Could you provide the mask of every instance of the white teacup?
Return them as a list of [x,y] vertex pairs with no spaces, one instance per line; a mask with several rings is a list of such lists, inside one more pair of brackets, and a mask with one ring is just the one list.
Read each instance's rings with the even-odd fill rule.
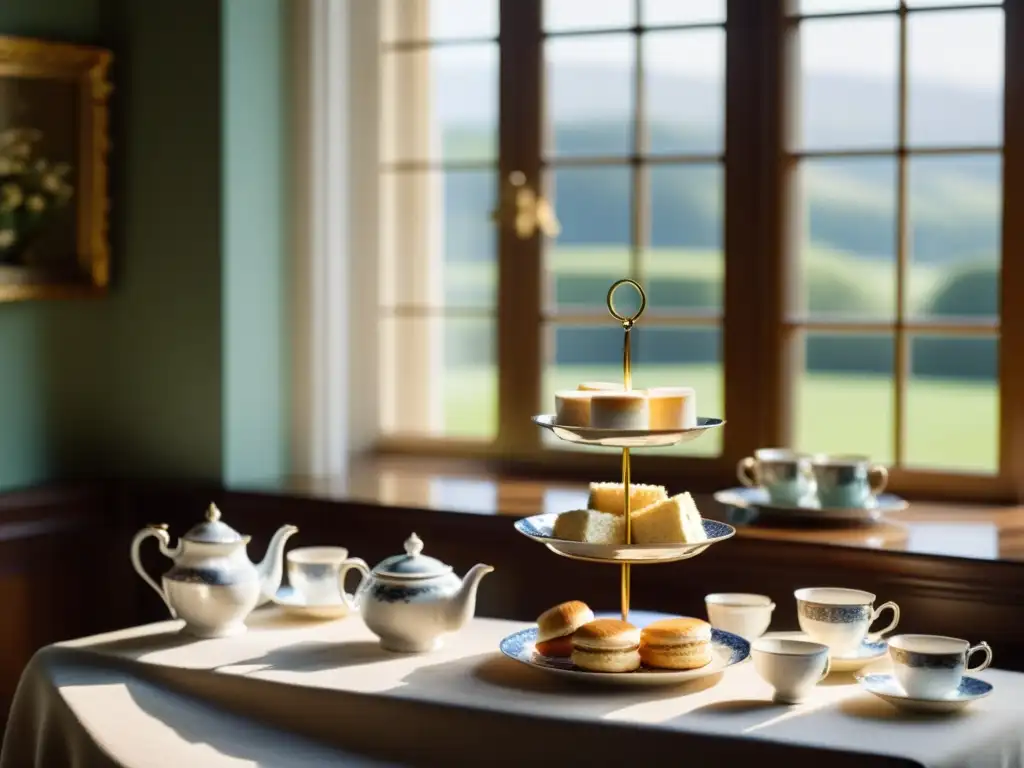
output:
[[[897,627],[900,617],[899,606],[893,602],[887,602],[877,608],[873,607],[876,598],[874,594],[860,590],[830,587],[826,588],[806,588],[795,591],[799,627],[811,640],[828,645],[837,656],[854,654],[866,638],[874,642]],[[890,624],[883,629],[869,634],[870,627],[885,609],[890,609],[894,614]]]
[[751,642],[762,635],[768,629],[775,605],[769,596],[745,593],[714,593],[704,597],[709,621],[714,628],[735,634]]
[[[992,663],[993,653],[987,643],[982,642],[972,647],[968,641],[962,639],[935,635],[906,634],[892,637],[888,642],[894,675],[909,697],[920,699],[940,699],[955,693],[959,687],[965,672],[975,673],[985,669]],[[976,652],[983,652],[985,659],[975,667],[967,667],[968,658]]]
[[369,571],[366,563],[360,558],[349,558],[347,549],[343,547],[318,546],[293,549],[286,554],[287,571],[289,583],[296,593],[307,606],[343,604],[352,608],[352,598],[343,591],[344,575],[352,568],[358,569],[364,577]]
[[804,700],[818,683],[827,676],[830,670],[829,648],[824,644],[800,640],[769,638],[760,638],[753,643],[751,652],[755,669],[760,676],[775,689],[773,700],[778,703],[797,704]]

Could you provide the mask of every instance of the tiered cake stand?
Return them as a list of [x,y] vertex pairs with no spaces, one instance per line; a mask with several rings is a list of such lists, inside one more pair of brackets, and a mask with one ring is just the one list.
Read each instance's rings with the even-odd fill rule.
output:
[[[642,545],[632,543],[630,488],[632,480],[630,452],[632,448],[669,446],[693,440],[724,423],[723,419],[699,417],[695,428],[667,430],[609,430],[556,424],[554,415],[538,415],[532,420],[565,441],[583,445],[622,449],[622,482],[624,486],[626,545],[593,544],[554,538],[553,533],[557,513],[537,515],[517,521],[515,525],[519,532],[545,545],[556,554],[585,562],[620,565],[621,569],[620,607],[622,620],[630,620],[630,569],[633,564],[663,564],[692,558],[702,553],[710,546],[733,536],[736,530],[728,524],[710,520],[702,520],[708,539],[697,543]],[[643,669],[632,673],[591,673],[576,669],[566,660],[541,657],[533,653],[532,647],[536,629],[530,629],[511,635],[502,642],[501,649],[506,655],[535,667],[573,677],[605,679],[609,682],[652,684],[673,683],[717,673],[749,656],[749,646],[743,639],[714,629],[712,665],[699,670],[673,671]],[[608,310],[624,329],[623,372],[625,390],[631,390],[631,332],[646,307],[646,294],[636,281],[625,279],[614,282],[607,294]],[[640,302],[637,311],[628,316],[617,311],[614,299],[615,291],[626,284],[638,291]]]

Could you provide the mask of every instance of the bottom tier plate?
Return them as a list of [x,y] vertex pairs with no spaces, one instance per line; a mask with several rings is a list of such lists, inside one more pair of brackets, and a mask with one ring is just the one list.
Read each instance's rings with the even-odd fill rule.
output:
[[537,654],[534,649],[537,632],[535,626],[512,634],[503,639],[499,646],[502,653],[510,658],[539,670],[566,678],[609,685],[632,686],[658,686],[675,685],[721,673],[727,669],[748,659],[750,646],[748,642],[739,636],[716,629],[712,629],[712,662],[704,667],[692,670],[665,670],[642,668],[634,672],[618,673],[604,673],[584,671],[574,667],[569,659],[547,657]]

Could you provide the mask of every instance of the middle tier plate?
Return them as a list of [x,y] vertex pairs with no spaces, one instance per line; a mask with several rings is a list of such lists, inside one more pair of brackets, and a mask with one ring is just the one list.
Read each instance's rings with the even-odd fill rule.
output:
[[555,424],[553,414],[533,416],[534,423],[553,432],[556,436],[565,441],[585,445],[624,448],[663,447],[690,441],[699,437],[707,431],[721,426],[725,423],[723,419],[707,417],[698,417],[696,427],[685,429],[661,430],[645,430],[603,429]]
[[553,529],[558,513],[544,513],[515,521],[515,528],[524,535],[547,546],[551,551],[568,558],[593,562],[645,564],[665,563],[683,560],[699,555],[709,546],[732,537],[736,530],[726,523],[705,519],[701,520],[708,540],[689,544],[595,544],[554,538]]

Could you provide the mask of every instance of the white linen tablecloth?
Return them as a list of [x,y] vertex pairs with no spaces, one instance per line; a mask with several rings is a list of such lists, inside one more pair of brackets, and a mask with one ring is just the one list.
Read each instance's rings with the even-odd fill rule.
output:
[[50,646],[40,651],[25,670],[13,706],[0,759],[0,768],[67,766],[172,767],[362,765],[524,765],[528,763],[610,765],[653,760],[729,766],[756,760],[759,764],[820,766],[873,765],[988,768],[1024,766],[1024,675],[992,669],[979,675],[996,686],[991,696],[952,716],[905,715],[860,689],[850,676],[831,675],[806,704],[790,707],[771,704],[771,691],[747,662],[714,677],[683,686],[659,689],[597,687],[551,677],[501,656],[498,641],[524,623],[478,619],[433,654],[402,655],[383,652],[357,616],[329,623],[299,623],[272,610],[254,613],[246,636],[198,641],[177,633],[180,623],[171,621]]

